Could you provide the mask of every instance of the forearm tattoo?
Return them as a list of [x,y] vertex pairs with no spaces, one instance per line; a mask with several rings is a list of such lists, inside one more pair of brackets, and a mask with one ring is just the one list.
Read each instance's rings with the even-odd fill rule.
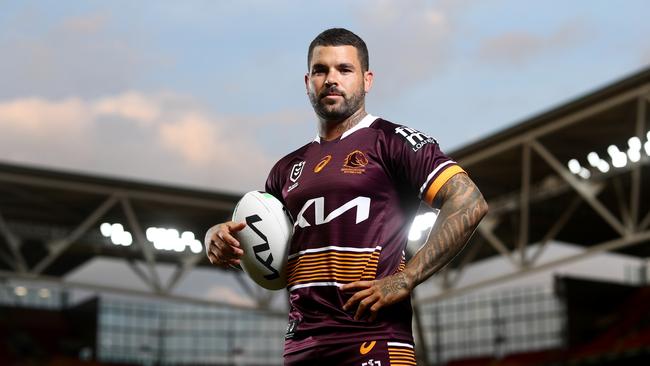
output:
[[435,224],[427,241],[420,251],[409,262],[406,269],[411,275],[413,280],[413,287],[427,279],[446,265],[464,248],[471,235],[487,211],[487,205],[480,191],[466,174],[459,173],[455,175],[446,182],[437,194],[437,200],[441,200],[442,204]]

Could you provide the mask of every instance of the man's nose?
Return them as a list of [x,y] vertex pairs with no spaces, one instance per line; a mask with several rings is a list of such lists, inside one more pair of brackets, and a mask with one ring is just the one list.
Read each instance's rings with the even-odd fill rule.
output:
[[338,77],[335,72],[331,72],[327,74],[327,77],[325,81],[325,85],[329,87],[330,86],[334,85],[338,85]]

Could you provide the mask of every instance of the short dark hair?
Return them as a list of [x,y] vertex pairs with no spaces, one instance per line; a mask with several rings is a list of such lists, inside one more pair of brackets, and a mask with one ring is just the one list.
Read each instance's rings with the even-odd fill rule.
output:
[[313,49],[318,46],[352,46],[356,48],[358,56],[362,69],[364,72],[369,70],[369,59],[367,46],[363,40],[353,32],[343,28],[332,28],[324,31],[317,36],[310,44],[308,51],[308,69],[310,66]]

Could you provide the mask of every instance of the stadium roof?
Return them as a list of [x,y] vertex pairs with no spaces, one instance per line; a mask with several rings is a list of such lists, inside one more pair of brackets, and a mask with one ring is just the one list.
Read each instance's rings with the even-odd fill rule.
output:
[[[456,278],[460,276],[463,266],[473,261],[498,254],[508,257],[517,270],[510,275],[500,276],[500,280],[580,259],[591,254],[606,251],[614,251],[645,258],[650,256],[650,126],[648,109],[650,100],[650,69],[646,69],[621,80],[526,120],[450,153],[469,173],[489,202],[490,212],[472,239],[472,244],[454,263]],[[553,240],[576,244],[585,248],[585,252],[571,258],[563,258],[542,265],[536,262],[545,248]],[[537,244],[538,251],[531,256],[525,249],[532,244]],[[453,281],[445,280],[444,288],[453,287]],[[480,110],[476,114],[480,119]]]
[[[179,231],[195,232],[196,239],[202,243],[204,234],[209,227],[230,217],[238,196],[201,190],[138,182],[121,179],[101,177],[30,167],[0,164],[0,261],[0,270],[11,271],[25,275],[62,277],[96,256],[123,258],[142,279],[158,292],[170,289],[195,265],[209,265],[202,250],[197,255],[184,246],[181,250],[156,250],[146,239],[146,227],[174,228]],[[101,222],[124,224],[125,231],[132,233],[132,246],[119,246],[111,243],[111,239],[103,236],[99,229]],[[177,271],[168,284],[162,284],[154,268],[156,263],[176,263]],[[147,271],[143,272],[136,262],[146,263]]]
[[[650,155],[648,108],[650,93],[650,68],[466,146],[450,154],[469,172],[489,202],[490,212],[472,239],[472,245],[449,266],[441,277],[441,288],[451,294],[466,265],[482,258],[499,255],[509,258],[516,269],[510,274],[486,280],[478,286],[575,260],[603,251],[617,251],[641,257],[650,257]],[[209,265],[203,253],[193,253],[186,248],[180,252],[154,250],[146,237],[148,227],[161,227],[193,232],[198,240],[212,224],[228,219],[239,196],[214,192],[0,163],[0,272],[11,272],[25,276],[63,276],[95,256],[121,257],[157,293],[168,293],[193,267]],[[536,260],[553,239],[586,247],[582,254],[541,264]],[[133,244],[127,247],[114,245],[98,231],[101,222],[122,224],[133,236]],[[155,263],[175,263],[176,271],[168,283],[162,283],[155,269]],[[537,254],[525,254],[530,244],[537,244]],[[627,153],[630,138],[637,136],[640,148],[634,139],[631,153]],[[146,264],[144,271],[138,263]],[[611,146],[616,144],[618,154]]]

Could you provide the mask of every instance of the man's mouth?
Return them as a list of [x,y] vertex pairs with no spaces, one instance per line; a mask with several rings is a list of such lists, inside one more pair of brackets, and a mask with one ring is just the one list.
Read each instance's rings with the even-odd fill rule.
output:
[[339,91],[335,90],[330,90],[324,93],[323,93],[321,98],[332,97],[337,97],[335,96],[342,97],[343,95],[343,93]]

